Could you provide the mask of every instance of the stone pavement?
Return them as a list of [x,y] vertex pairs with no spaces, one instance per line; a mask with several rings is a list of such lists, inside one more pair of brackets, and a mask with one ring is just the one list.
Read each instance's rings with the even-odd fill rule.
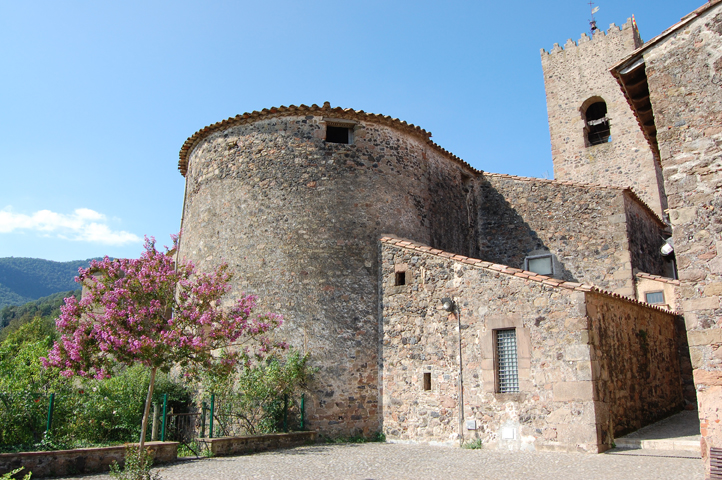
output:
[[637,448],[655,450],[673,450],[686,451],[700,456],[700,442],[701,438],[698,414],[697,410],[683,411],[651,425],[642,428],[624,437],[614,439],[618,448]]
[[[503,452],[488,450],[469,450],[457,448],[420,445],[370,443],[366,444],[329,444],[306,446],[293,449],[252,455],[180,461],[175,464],[161,467],[156,470],[167,480],[296,479],[347,479],[370,480],[392,479],[497,480],[533,479],[548,480],[703,480],[704,468],[701,460],[674,456],[676,452],[657,451],[655,455],[643,450],[616,450],[606,454],[519,452]],[[71,478],[75,480],[110,480],[106,474]]]

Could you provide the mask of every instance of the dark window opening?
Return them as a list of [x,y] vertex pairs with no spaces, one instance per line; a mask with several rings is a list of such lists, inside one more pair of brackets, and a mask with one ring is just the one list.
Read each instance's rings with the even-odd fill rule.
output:
[[431,373],[426,371],[423,375],[423,388],[426,392],[427,391],[431,390]]
[[404,271],[402,272],[396,272],[395,277],[395,285],[397,286],[402,285],[406,285],[406,272]]
[[519,392],[517,352],[516,334],[515,329],[495,330],[496,369],[497,393],[515,393]]
[[326,141],[331,143],[348,144],[350,143],[350,128],[345,127],[327,126],[326,129]]
[[607,117],[607,107],[605,102],[600,101],[591,104],[586,110],[585,115],[587,128],[586,129],[588,146],[592,146],[609,142],[611,138],[609,121]]

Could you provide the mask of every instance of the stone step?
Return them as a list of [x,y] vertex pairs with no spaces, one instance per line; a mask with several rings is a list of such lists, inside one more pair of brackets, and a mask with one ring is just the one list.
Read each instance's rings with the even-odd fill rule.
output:
[[670,439],[650,439],[628,438],[615,439],[616,448],[623,449],[637,449],[660,450],[665,450],[684,451],[700,453],[700,443],[699,439],[695,440],[668,438]]

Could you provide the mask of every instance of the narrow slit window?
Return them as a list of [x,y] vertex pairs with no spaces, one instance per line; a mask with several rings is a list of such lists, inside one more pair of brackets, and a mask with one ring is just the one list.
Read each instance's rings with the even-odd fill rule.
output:
[[396,272],[395,277],[395,285],[398,286],[402,285],[406,285],[406,273],[407,272],[404,271],[400,272]]
[[505,330],[496,330],[496,337],[497,378],[498,393],[517,393],[519,390],[517,352],[516,334],[515,329],[509,329]]
[[426,371],[423,375],[423,388],[426,392],[427,391],[431,390],[431,373]]
[[603,101],[597,101],[589,106],[586,110],[585,115],[586,125],[587,145],[591,146],[611,142],[611,135],[606,103]]
[[665,304],[664,294],[661,290],[657,292],[649,292],[645,294],[645,297],[646,303],[651,304]]
[[326,128],[326,141],[330,143],[349,144],[351,143],[351,129],[347,127],[341,127],[328,125]]

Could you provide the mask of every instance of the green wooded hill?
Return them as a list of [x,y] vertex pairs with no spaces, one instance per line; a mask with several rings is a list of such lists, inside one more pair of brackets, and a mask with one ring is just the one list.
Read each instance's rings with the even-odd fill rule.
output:
[[74,296],[79,299],[81,294],[81,288],[73,291],[59,292],[43,298],[20,305],[8,305],[0,309],[0,342],[2,342],[8,335],[22,326],[29,323],[38,316],[42,318],[41,324],[43,329],[48,333],[54,335],[55,331],[55,319],[60,315],[60,308],[64,303],[64,298]]
[[79,267],[88,267],[90,259],[65,262],[58,262],[41,259],[17,257],[0,258],[0,309],[8,305],[20,305],[60,292],[66,292],[77,289],[78,285],[73,281],[78,272]]

